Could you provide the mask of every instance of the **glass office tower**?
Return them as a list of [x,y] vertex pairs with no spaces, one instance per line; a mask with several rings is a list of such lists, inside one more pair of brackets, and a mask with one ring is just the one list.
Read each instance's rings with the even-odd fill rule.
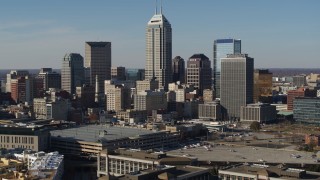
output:
[[214,48],[213,52],[214,52],[213,58],[214,56],[213,65],[213,84],[217,99],[218,98],[220,98],[220,84],[221,64],[221,58],[223,58],[227,57],[227,54],[241,54],[241,40],[239,39],[218,39],[214,41]]

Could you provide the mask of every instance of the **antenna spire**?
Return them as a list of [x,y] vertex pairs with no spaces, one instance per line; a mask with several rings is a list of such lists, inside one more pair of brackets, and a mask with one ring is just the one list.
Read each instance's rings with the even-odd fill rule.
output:
[[160,14],[162,14],[162,0],[161,0],[160,4],[161,2],[160,10]]
[[157,0],[155,0],[155,14],[157,14]]

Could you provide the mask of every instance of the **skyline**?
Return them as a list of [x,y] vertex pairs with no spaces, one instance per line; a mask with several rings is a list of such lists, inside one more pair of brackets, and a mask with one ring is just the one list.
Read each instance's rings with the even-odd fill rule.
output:
[[[148,22],[155,12],[155,1],[142,0],[138,3],[127,0],[94,3],[85,1],[77,1],[76,3],[59,1],[51,2],[44,2],[34,0],[26,2],[13,1],[3,2],[0,8],[0,21],[2,25],[0,29],[0,53],[1,69],[31,69],[44,67],[61,68],[63,56],[67,53],[79,53],[84,57],[85,41],[108,41],[112,43],[112,66],[124,66],[128,68],[144,68],[146,59],[145,52],[145,30]],[[320,22],[316,20],[320,13],[316,10],[320,2],[314,0],[306,3],[298,0],[291,1],[287,0],[279,2],[275,0],[264,2],[258,2],[251,0],[243,2],[229,1],[222,2],[206,0],[200,2],[188,1],[167,1],[163,0],[163,13],[168,19],[172,26],[173,49],[172,58],[179,56],[187,60],[195,53],[204,53],[213,62],[213,43],[215,39],[228,38],[242,39],[242,51],[255,59],[255,68],[273,68],[277,67],[290,68],[303,68],[318,67],[317,49],[320,38]]]

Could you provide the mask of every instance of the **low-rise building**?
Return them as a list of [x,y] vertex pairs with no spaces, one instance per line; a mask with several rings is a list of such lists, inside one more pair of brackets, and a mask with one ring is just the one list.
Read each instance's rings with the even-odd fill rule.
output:
[[52,98],[52,100],[50,100],[46,98],[34,98],[33,102],[33,106],[34,112],[36,119],[46,119],[63,120],[67,120],[68,116],[68,113],[70,108],[70,104],[69,100],[58,97],[56,98]]
[[208,102],[204,104],[199,104],[198,115],[199,115],[199,119],[205,119],[215,121],[221,121],[222,119],[221,106],[219,101],[211,101],[213,102]]
[[147,111],[143,110],[139,111],[140,110],[135,110],[127,109],[129,110],[121,111],[117,111],[116,113],[116,117],[117,119],[125,121],[126,123],[130,123],[131,124],[141,122],[145,122],[147,118]]
[[319,179],[320,177],[320,173],[306,171],[306,170],[285,167],[284,165],[273,166],[258,164],[242,164],[244,165],[232,166],[228,167],[224,169],[219,170],[219,179],[224,180],[234,179],[253,180],[257,179],[262,180],[283,180],[287,179],[294,180],[307,179],[311,180],[312,179]]
[[11,149],[19,148],[26,149],[30,149],[34,151],[40,151],[45,150],[49,147],[49,143],[50,135],[48,129],[42,127],[36,126],[25,126],[21,127],[17,126],[10,126],[6,125],[4,126],[0,126],[0,148]]
[[276,120],[277,110],[276,112],[276,107],[269,104],[261,103],[258,103],[254,104],[250,104],[241,107],[240,120],[241,121],[250,121],[248,122],[256,121],[262,123],[267,123]]
[[[186,165],[191,168],[194,166],[189,166],[196,162],[196,159],[191,159],[186,157],[182,157],[170,156],[165,153],[161,152],[155,152],[151,150],[145,151],[140,150],[136,149],[126,149],[122,148],[114,151],[103,151],[98,155],[97,160],[97,177],[108,176],[110,175],[116,177],[120,177],[127,174],[139,174],[139,170],[140,171],[148,170],[145,172],[151,171],[155,171],[165,167],[173,167],[177,165],[182,165],[186,167]],[[199,168],[202,170],[209,170],[206,168]],[[150,173],[147,177],[150,179],[155,179],[150,177]],[[176,177],[179,174],[175,173]],[[134,177],[128,178],[130,179]]]
[[320,144],[320,137],[319,135],[311,134],[306,134],[305,137],[305,144],[309,145],[314,144],[312,145],[319,146]]
[[24,152],[21,154],[14,154],[16,158],[18,158],[20,161],[27,162],[28,172],[24,175],[28,178],[33,179],[43,179],[58,180],[62,179],[63,174],[64,170],[64,155],[59,154],[58,152],[53,152],[47,153],[40,151],[42,152],[33,153],[27,154],[29,153]]

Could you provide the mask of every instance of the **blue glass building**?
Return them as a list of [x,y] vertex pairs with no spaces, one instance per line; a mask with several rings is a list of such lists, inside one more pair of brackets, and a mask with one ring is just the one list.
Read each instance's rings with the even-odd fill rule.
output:
[[227,54],[241,54],[241,40],[239,39],[218,39],[214,41],[213,53],[214,51],[213,58],[214,56],[213,65],[213,83],[214,89],[216,93],[216,97],[219,98],[220,98],[220,84],[221,64],[221,58],[223,58],[227,57]]
[[315,124],[319,125],[320,123],[320,98],[312,97],[295,97],[293,103],[293,118],[298,122],[304,123],[307,124]]

